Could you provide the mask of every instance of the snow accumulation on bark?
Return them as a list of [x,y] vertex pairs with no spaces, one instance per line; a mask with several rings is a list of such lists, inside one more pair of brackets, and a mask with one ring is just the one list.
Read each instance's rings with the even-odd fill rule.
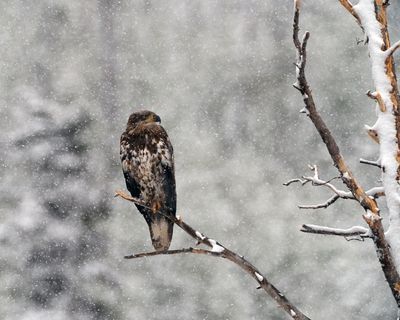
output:
[[390,49],[384,50],[384,41],[382,31],[382,27],[376,17],[374,2],[373,0],[360,0],[358,4],[353,7],[360,19],[368,41],[368,46],[372,67],[372,75],[376,91],[375,95],[380,94],[386,108],[386,110],[382,112],[377,102],[376,112],[378,119],[372,128],[378,133],[380,148],[380,164],[383,168],[382,177],[389,213],[390,225],[387,234],[388,241],[391,246],[397,267],[400,266],[400,194],[399,185],[397,179],[397,172],[398,166],[397,155],[398,151],[396,133],[396,121],[394,113],[394,105],[391,98],[391,94],[393,91],[392,85],[386,67],[386,59],[395,51]]

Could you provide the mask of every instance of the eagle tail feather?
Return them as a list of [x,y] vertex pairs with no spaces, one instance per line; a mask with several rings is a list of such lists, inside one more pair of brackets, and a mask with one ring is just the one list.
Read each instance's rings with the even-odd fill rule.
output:
[[173,225],[174,223],[167,218],[163,216],[159,215],[154,215],[148,222],[149,229],[153,246],[156,251],[162,251],[167,250],[170,246],[172,240],[173,230]]

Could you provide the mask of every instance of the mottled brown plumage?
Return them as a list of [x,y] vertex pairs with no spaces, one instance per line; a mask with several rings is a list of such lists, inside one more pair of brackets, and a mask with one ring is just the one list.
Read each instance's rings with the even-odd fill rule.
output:
[[153,245],[156,250],[166,250],[169,248],[173,232],[173,223],[159,212],[175,216],[176,212],[176,194],[174,170],[173,149],[167,134],[161,125],[159,116],[149,111],[141,111],[132,114],[129,118],[125,132],[121,135],[120,144],[120,153],[123,171],[127,187],[132,196],[139,199],[147,205],[145,206],[136,205],[148,224]]

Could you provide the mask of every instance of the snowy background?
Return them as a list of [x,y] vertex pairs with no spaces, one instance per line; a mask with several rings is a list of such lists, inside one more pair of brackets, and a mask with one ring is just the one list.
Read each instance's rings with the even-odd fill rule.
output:
[[[319,164],[321,178],[329,179],[337,175],[324,147],[308,119],[298,112],[302,107],[301,96],[293,89],[295,52],[291,40],[292,1],[247,1],[161,1],[66,0],[50,1],[7,0],[0,2],[0,123],[2,130],[0,137],[0,313],[2,319],[284,319],[288,318],[251,278],[227,261],[194,255],[125,260],[122,255],[152,249],[146,224],[132,204],[113,197],[114,190],[125,187],[119,161],[119,139],[130,113],[139,109],[151,109],[160,115],[174,145],[179,213],[187,222],[250,260],[303,311],[313,319],[387,319],[395,317],[395,303],[385,282],[371,241],[362,242],[304,234],[298,231],[303,222],[342,227],[363,224],[361,208],[355,203],[340,201],[325,211],[299,211],[298,203],[317,203],[327,199],[331,194],[320,188],[281,185],[288,180],[308,173],[307,164]],[[363,37],[352,17],[335,1],[306,0],[304,4],[301,27],[311,31],[307,74],[320,110],[354,172],[366,188],[374,186],[379,178],[379,170],[358,164],[359,157],[375,160],[377,148],[364,132],[363,125],[374,123],[373,103],[363,94],[372,86],[366,48],[356,42]],[[392,41],[400,37],[400,7],[395,0],[390,7]],[[176,227],[172,248],[193,245],[193,241]],[[387,217],[382,205],[384,223]]]

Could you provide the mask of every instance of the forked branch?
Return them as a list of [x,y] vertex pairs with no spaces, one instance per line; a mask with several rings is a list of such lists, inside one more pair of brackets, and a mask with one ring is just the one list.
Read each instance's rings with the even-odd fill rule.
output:
[[353,175],[347,166],[344,159],[341,154],[338,146],[329,129],[323,120],[316,108],[311,89],[310,88],[305,75],[307,42],[304,39],[308,39],[310,33],[306,32],[301,42],[300,42],[298,33],[299,29],[298,25],[299,21],[299,4],[297,0],[295,0],[295,7],[293,29],[293,36],[297,59],[296,64],[299,67],[296,67],[296,83],[303,96],[303,100],[307,111],[307,115],[311,120],[316,128],[326,146],[335,166],[339,171],[342,180],[357,200],[362,205],[365,210],[369,210],[378,215],[379,210],[375,201],[368,197],[364,191],[355,179]]
[[[283,185],[288,186],[293,183],[299,182],[303,186],[310,182],[314,186],[321,186],[329,188],[330,190],[334,192],[334,195],[323,203],[312,205],[297,205],[301,209],[315,209],[326,208],[333,204],[339,199],[347,199],[356,200],[353,194],[349,191],[340,190],[333,185],[331,181],[339,177],[335,177],[327,181],[320,178],[317,166],[313,164],[313,166],[309,165],[310,170],[314,171],[314,176],[304,176],[300,179],[291,179]],[[385,195],[383,187],[375,187],[365,192],[369,197],[376,199]]]
[[[222,258],[229,260],[238,266],[257,281],[259,288],[264,290],[292,319],[303,320],[309,320],[309,318],[305,315],[294,305],[272,284],[266,278],[258,269],[243,257],[228,249],[217,241],[206,236],[202,233],[196,230],[183,221],[180,216],[175,217],[159,212],[177,225],[189,235],[196,240],[198,244],[203,244],[211,248],[210,250],[192,247],[173,250],[145,252],[129,255],[124,258],[131,259],[161,255],[168,255],[189,253],[209,255]],[[117,191],[115,195],[116,197],[120,197],[126,200],[142,206],[146,206],[140,199],[136,199],[128,195],[121,191]]]
[[[307,115],[311,120],[316,128],[326,146],[335,166],[339,171],[341,179],[365,211],[363,217],[370,228],[375,247],[383,272],[398,306],[400,307],[400,277],[397,271],[391,251],[387,241],[385,235],[381,220],[379,209],[375,200],[367,194],[352,174],[340,152],[339,148],[336,142],[316,108],[312,93],[307,81],[305,74],[307,41],[303,41],[308,38],[310,33],[306,32],[301,42],[299,39],[299,14],[300,8],[299,1],[294,0],[293,40],[296,51],[296,87],[302,94]],[[382,7],[377,14],[379,22],[386,28],[387,24],[385,8]],[[389,54],[386,65],[388,73],[390,71],[394,75],[394,68],[390,69],[393,64],[392,54]],[[339,0],[346,9],[354,15],[354,8],[349,1],[343,1]],[[393,87],[392,94],[397,96],[397,84],[395,81],[395,75],[391,77]],[[386,48],[390,48],[387,31],[385,28],[384,33],[384,41]],[[394,97],[392,100],[397,108],[398,96]],[[356,12],[358,17],[357,21],[363,23],[360,15]],[[400,121],[396,121],[396,126],[400,125]],[[391,50],[394,52],[396,46]],[[379,107],[383,110],[383,105]],[[358,4],[366,1],[360,1]]]

